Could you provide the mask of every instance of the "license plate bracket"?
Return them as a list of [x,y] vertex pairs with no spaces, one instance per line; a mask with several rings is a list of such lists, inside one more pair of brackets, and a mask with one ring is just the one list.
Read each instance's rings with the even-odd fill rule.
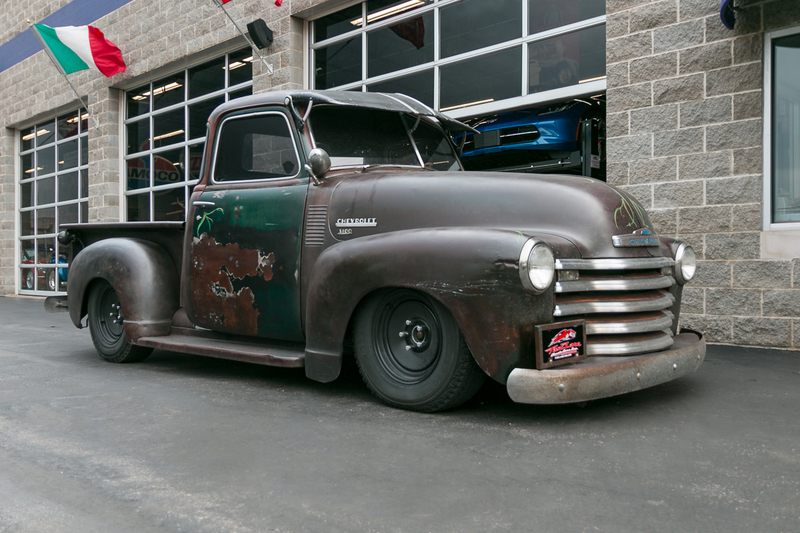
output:
[[572,320],[543,325],[535,326],[534,330],[536,363],[536,368],[540,370],[576,362],[587,358],[586,347],[586,335],[585,320]]

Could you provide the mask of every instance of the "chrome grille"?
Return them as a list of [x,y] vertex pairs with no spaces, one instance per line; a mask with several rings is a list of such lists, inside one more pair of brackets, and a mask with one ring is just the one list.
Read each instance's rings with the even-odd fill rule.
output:
[[591,355],[630,355],[668,348],[673,342],[671,329],[675,318],[670,310],[676,298],[667,290],[676,283],[673,276],[663,272],[665,267],[671,267],[674,263],[672,258],[654,258],[603,259],[585,260],[556,260],[556,268],[560,275],[555,287],[555,306],[554,315],[555,319],[586,319],[587,353]]

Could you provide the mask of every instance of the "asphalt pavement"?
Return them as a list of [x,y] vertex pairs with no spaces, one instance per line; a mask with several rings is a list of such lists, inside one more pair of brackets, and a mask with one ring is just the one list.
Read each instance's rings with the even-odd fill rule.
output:
[[302,372],[158,351],[142,363],[119,365],[104,362],[95,354],[88,331],[74,328],[66,313],[46,314],[39,299],[0,296],[0,532],[523,532],[800,532],[800,352],[709,346],[706,361],[695,374],[648,390],[577,406],[531,406],[511,403],[502,386],[490,383],[463,408],[440,414],[418,414],[390,408],[373,399],[357,375],[349,373],[330,385],[307,380]]

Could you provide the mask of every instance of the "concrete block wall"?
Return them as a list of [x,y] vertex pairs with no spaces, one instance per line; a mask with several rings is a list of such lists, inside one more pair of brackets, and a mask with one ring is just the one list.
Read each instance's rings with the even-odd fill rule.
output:
[[696,280],[685,289],[681,325],[705,332],[710,342],[800,349],[800,263],[798,259],[766,260],[761,248],[762,212],[762,174],[763,32],[800,25],[800,3],[781,0],[737,0],[738,13],[735,30],[726,29],[719,20],[719,3],[706,0],[607,0],[608,147],[609,182],[629,191],[648,209],[658,234],[677,236],[693,245],[700,261]]
[[15,286],[14,282],[15,278],[14,258],[15,242],[16,200],[14,172],[14,151],[15,131],[5,128],[0,128],[0,287],[8,287],[13,291]]
[[[134,0],[92,23],[122,50],[128,71],[109,79],[95,72],[85,71],[69,75],[70,80],[89,107],[89,220],[95,222],[120,220],[121,191],[119,163],[121,157],[119,133],[122,117],[119,112],[119,100],[124,94],[118,87],[133,78],[149,81],[147,73],[174,64],[176,71],[185,68],[181,62],[212,47],[243,40],[226,15],[210,0]],[[81,104],[43,51],[0,73],[0,221],[0,294],[12,294],[15,289],[15,228],[17,215],[15,209],[14,140],[17,128],[32,125],[33,121],[50,119]],[[290,15],[300,10],[314,8],[321,1],[305,0],[287,0],[279,7],[261,0],[236,0],[225,7],[241,28],[256,18],[263,18],[274,32],[274,41],[269,48],[261,52],[275,69],[272,77],[257,62],[254,67],[254,92],[303,87],[303,21]],[[8,6],[0,14],[0,45],[28,29],[25,19],[38,21],[68,4],[72,0],[7,0]]]

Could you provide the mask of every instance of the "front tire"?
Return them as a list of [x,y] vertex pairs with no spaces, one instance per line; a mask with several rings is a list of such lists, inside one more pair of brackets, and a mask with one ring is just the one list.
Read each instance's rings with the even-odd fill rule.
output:
[[380,399],[391,406],[418,411],[431,412],[453,408],[469,400],[480,388],[486,377],[474,360],[453,317],[443,305],[427,295],[406,289],[378,291],[369,297],[360,308],[356,317],[355,332],[355,345],[356,361],[362,376],[370,390]]
[[106,361],[117,363],[124,363],[141,361],[150,355],[152,348],[137,346],[129,343],[124,331],[123,324],[124,318],[121,311],[119,297],[110,284],[102,282],[92,286],[89,296],[88,307],[88,323],[93,343],[99,355]]

